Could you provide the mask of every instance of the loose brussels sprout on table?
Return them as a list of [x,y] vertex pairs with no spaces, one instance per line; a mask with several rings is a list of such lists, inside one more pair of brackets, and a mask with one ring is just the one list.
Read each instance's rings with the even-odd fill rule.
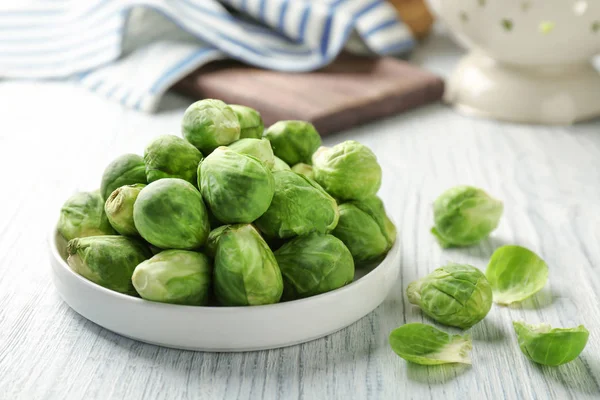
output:
[[189,305],[206,305],[208,301],[212,270],[209,259],[203,254],[196,252],[184,250],[166,250],[139,264],[133,272],[132,281],[134,287],[141,297],[147,300],[166,303]]
[[93,282],[106,288],[125,294],[137,295],[131,279],[135,268],[141,263],[152,256],[150,249],[137,239],[113,235],[106,236],[93,236],[74,239],[69,242],[67,248],[68,257],[67,262],[73,271]]
[[220,147],[213,152],[200,163],[198,175],[200,190],[205,201],[216,218],[225,223],[251,223],[265,213],[271,203],[274,192],[274,182],[271,170],[255,157],[235,152],[226,147]]
[[312,156],[321,144],[321,139],[319,134],[311,123],[303,121],[279,121],[268,128],[265,133],[265,137],[271,142],[275,155],[281,159],[289,165],[294,165],[299,163],[312,164]]
[[381,186],[382,171],[376,157],[369,148],[353,140],[349,140],[341,143],[331,148],[321,147],[314,154],[312,160],[314,179],[330,194],[335,198],[343,201],[364,199],[375,195]]
[[469,353],[472,348],[472,341],[470,335],[451,335],[432,326],[420,323],[408,323],[392,331],[389,337],[390,346],[395,353],[406,360],[417,364],[426,365],[435,365],[451,363],[456,363],[471,364]]
[[589,333],[587,329],[582,325],[575,328],[553,328],[547,324],[532,325],[521,322],[513,322],[514,327],[520,348],[525,355],[531,360],[539,364],[551,366],[561,365],[572,361],[579,356],[587,344]]
[[180,249],[189,250],[198,248],[205,243],[210,229],[207,212],[199,192],[195,187],[186,181],[176,178],[166,178],[151,183],[140,192],[135,202],[133,215],[135,226],[141,236],[147,241],[153,245],[163,249]]
[[241,139],[228,146],[230,149],[239,153],[253,156],[260,160],[266,166],[270,169],[273,169],[275,161],[273,151],[269,141],[265,139],[256,139],[248,138],[246,139]]
[[491,197],[481,189],[468,186],[460,186],[449,189],[436,199],[433,206],[435,226],[430,230],[442,247],[467,246],[475,244],[488,236],[497,227],[503,212],[503,203]]
[[314,233],[304,236],[299,236],[286,243],[274,253],[283,277],[284,287],[283,300],[293,300],[316,295],[340,288],[352,282],[354,278],[354,265],[351,253],[340,240],[331,235],[325,235]]
[[524,247],[511,245],[498,248],[493,254],[488,265],[486,272],[486,276],[492,288],[494,301],[499,304],[506,305],[521,301],[533,295],[542,289],[545,285],[548,279],[548,268],[545,262],[537,255]]
[[339,216],[337,204],[334,199],[330,196],[315,182],[303,176],[290,171],[277,171],[273,173],[274,179],[274,195],[268,209],[254,222],[259,230],[269,238],[289,238],[294,236],[307,234],[312,232],[327,233],[334,229],[337,224]]
[[240,139],[251,138],[259,139],[263,136],[264,128],[264,124],[261,115],[255,109],[241,105],[235,105],[231,104],[230,106],[237,116],[240,126]]
[[215,294],[220,304],[227,306],[236,306],[270,304],[279,302],[283,291],[283,283],[280,269],[273,253],[267,244],[252,225],[233,225],[224,229],[219,236],[216,246],[214,265],[214,282]]
[[332,234],[344,242],[352,254],[355,262],[358,266],[380,261],[392,247],[396,239],[396,228],[387,215],[382,201],[378,197],[374,196],[361,201],[355,201],[338,205],[340,215],[338,223]]
[[158,137],[147,146],[144,155],[144,160],[146,168],[146,175],[148,183],[165,178],[179,178],[185,180],[194,185],[197,185],[197,171],[198,165],[203,158],[202,154],[198,149],[188,142],[183,139],[173,135],[164,135]]
[[81,237],[101,235],[111,235],[116,233],[109,221],[104,209],[104,201],[98,190],[93,192],[83,192],[77,193],[69,198],[63,205],[60,212],[60,216],[57,228],[59,232],[67,241],[76,238]]
[[483,319],[488,313],[492,305],[492,290],[484,274],[476,268],[469,265],[451,264],[436,270],[427,276],[408,285],[407,294],[409,302],[419,306],[425,314],[442,324],[468,329]]
[[112,226],[119,234],[127,236],[137,236],[138,232],[135,226],[133,216],[133,210],[134,204],[140,192],[147,185],[141,184],[130,185],[122,186],[114,191],[113,192],[106,201],[104,208],[109,221]]
[[103,199],[106,200],[114,190],[122,186],[126,185],[139,184],[137,183],[145,184],[147,183],[146,172],[146,167],[143,158],[136,154],[124,154],[116,159],[107,166],[103,174],[100,191]]

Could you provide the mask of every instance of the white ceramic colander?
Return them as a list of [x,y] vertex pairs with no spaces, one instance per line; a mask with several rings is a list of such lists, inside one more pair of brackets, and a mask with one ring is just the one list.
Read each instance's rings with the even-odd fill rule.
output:
[[471,50],[462,60],[448,81],[445,100],[461,110],[478,115],[519,122],[558,124],[565,124],[600,116],[600,75],[591,62],[594,56],[600,54],[600,0],[430,0],[430,4],[456,37]]

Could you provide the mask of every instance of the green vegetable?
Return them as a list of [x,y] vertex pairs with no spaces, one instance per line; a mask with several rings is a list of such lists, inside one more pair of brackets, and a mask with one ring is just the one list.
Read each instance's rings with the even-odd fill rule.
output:
[[269,208],[255,222],[258,229],[268,237],[287,238],[312,232],[327,233],[334,229],[337,224],[339,216],[337,205],[334,199],[330,196],[315,182],[303,176],[290,171],[277,171],[273,173],[275,191]]
[[216,253],[217,246],[221,235],[224,231],[230,227],[230,225],[222,225],[212,230],[209,234],[205,248],[206,250],[206,254],[213,258],[215,257]]
[[110,223],[104,210],[104,202],[98,190],[93,192],[83,192],[77,193],[69,198],[63,205],[60,212],[60,216],[57,228],[59,232],[67,241],[78,237],[82,237],[102,235],[111,235],[116,234]]
[[277,171],[286,170],[291,170],[291,169],[289,165],[279,158],[275,156],[274,159],[274,165],[272,169],[273,172]]
[[180,249],[189,250],[198,248],[205,243],[210,229],[206,210],[200,194],[196,188],[188,182],[177,178],[166,178],[151,183],[140,192],[134,206],[134,218],[135,226],[142,237],[154,246],[165,249]]
[[279,121],[268,128],[265,133],[265,137],[270,141],[276,156],[280,158],[289,165],[294,165],[298,163],[312,164],[311,157],[321,144],[321,139],[319,134],[311,123],[303,121]]
[[149,183],[160,179],[169,178],[179,178],[187,181],[194,185],[197,185],[197,169],[199,164],[203,157],[200,151],[188,142],[183,139],[173,135],[162,135],[153,140],[145,149],[144,160],[146,167],[146,176]]
[[263,136],[264,128],[264,124],[260,114],[254,109],[246,106],[229,104],[231,108],[235,113],[239,122],[241,130],[240,135],[240,139],[247,138],[252,138],[259,139]]
[[409,302],[418,306],[429,316],[440,323],[464,329],[468,329],[483,319],[488,313],[492,304],[492,290],[484,274],[474,267],[468,265],[450,264],[436,270],[427,276],[408,285],[407,294]]
[[225,147],[220,147],[208,156],[199,166],[199,185],[202,196],[217,219],[226,223],[249,223],[254,221],[266,211],[271,203],[274,191],[274,184],[272,172],[257,158],[247,155],[240,154]]
[[547,265],[541,258],[531,251],[523,247],[512,245],[499,247],[493,254],[488,265],[486,272],[486,276],[492,288],[494,301],[499,304],[506,305],[524,300],[541,290],[545,285],[548,279],[548,269]]
[[113,191],[122,186],[135,184],[139,183],[143,184],[147,183],[144,160],[141,156],[134,154],[124,154],[116,159],[107,166],[103,174],[100,192],[104,201],[107,199]]
[[69,241],[67,248],[68,257],[67,262],[73,271],[91,281],[106,288],[125,294],[135,295],[136,293],[131,281],[132,275],[136,266],[152,256],[150,250],[139,240],[122,236],[92,236],[83,238],[77,238]]
[[393,245],[396,239],[396,228],[387,215],[382,201],[378,197],[374,196],[361,201],[355,201],[339,205],[340,218],[337,225],[332,234],[341,240],[349,249],[357,266],[370,264],[382,260]]
[[485,238],[496,228],[503,213],[503,203],[491,197],[481,189],[468,186],[458,186],[448,190],[437,198],[433,206],[435,226],[430,230],[443,248],[454,246],[466,246],[475,244]]
[[234,225],[225,229],[221,234],[218,240],[215,256],[214,273],[214,282],[215,294],[220,304],[227,306],[236,306],[270,304],[279,302],[283,291],[283,283],[280,270],[274,255],[260,235],[251,225]]
[[133,285],[142,298],[152,301],[167,303],[190,305],[206,305],[209,297],[212,270],[209,259],[204,254],[185,250],[166,250],[141,263],[136,267],[132,277]]
[[432,326],[420,323],[408,323],[392,331],[389,337],[390,346],[396,354],[408,361],[423,365],[435,365],[451,363],[456,363],[471,364],[469,353],[472,348],[472,341],[470,335],[451,335]]
[[293,300],[313,296],[340,288],[352,282],[354,278],[354,264],[351,253],[340,240],[331,235],[323,235],[314,233],[304,236],[296,237],[279,248],[274,254],[283,276],[284,287],[283,300]]
[[230,149],[239,153],[253,156],[262,161],[264,165],[271,169],[273,168],[275,162],[272,148],[270,142],[266,139],[257,139],[247,138],[245,139],[241,139],[228,146]]
[[129,236],[137,236],[138,232],[135,226],[133,216],[133,210],[134,204],[140,192],[147,185],[141,184],[121,186],[113,192],[106,201],[104,208],[109,221],[112,226],[119,234]]
[[375,195],[381,186],[382,171],[373,152],[367,147],[355,141],[350,140],[341,143],[331,148],[321,147],[313,156],[313,167],[314,179],[330,194],[337,199],[344,201],[364,199]]
[[293,171],[299,174],[301,174],[309,178],[313,179],[314,177],[313,171],[313,167],[310,165],[302,163],[298,163],[291,168],[292,170]]
[[539,364],[551,366],[561,365],[572,361],[579,356],[587,344],[589,333],[587,329],[582,325],[575,328],[552,328],[549,324],[532,325],[521,322],[513,322],[519,345],[523,353],[531,360]]
[[208,99],[198,101],[189,106],[185,112],[182,123],[182,133],[184,138],[199,149],[205,155],[210,154],[215,148],[232,143],[240,138],[240,124],[236,115],[232,108],[220,100]]

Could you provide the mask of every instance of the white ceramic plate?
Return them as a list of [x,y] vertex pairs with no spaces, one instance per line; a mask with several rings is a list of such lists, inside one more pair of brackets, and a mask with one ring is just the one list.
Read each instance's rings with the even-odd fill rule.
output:
[[151,344],[181,349],[220,352],[250,351],[283,347],[310,341],[330,334],[346,327],[368,314],[383,302],[396,281],[399,273],[399,247],[398,240],[383,262],[362,276],[359,270],[354,282],[337,290],[305,299],[270,305],[246,307],[206,307],[163,304],[121,294],[97,285],[73,272],[65,261],[65,242],[54,229],[49,238],[49,244],[54,283],[61,297],[75,311],[92,322],[121,335]]

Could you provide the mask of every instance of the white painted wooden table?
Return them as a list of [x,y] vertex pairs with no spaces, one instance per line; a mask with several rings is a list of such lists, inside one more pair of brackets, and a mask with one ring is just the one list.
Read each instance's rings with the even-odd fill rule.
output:
[[[326,138],[326,144],[354,138],[374,149],[384,169],[384,183],[380,193],[398,224],[402,253],[402,273],[394,293],[374,312],[348,328],[323,339],[285,349],[242,354],[215,354],[173,350],[144,344],[118,336],[80,317],[62,302],[51,284],[45,238],[63,200],[79,185],[99,181],[103,168],[113,157],[125,152],[142,152],[145,144],[156,135],[176,132],[187,100],[171,96],[158,115],[143,115],[106,102],[81,89],[58,84],[0,82],[0,399],[247,399],[485,399],[537,399],[600,398],[600,121],[565,128],[521,126],[462,117],[438,104]],[[550,283],[540,295],[516,308],[493,307],[487,318],[471,330],[474,340],[473,367],[451,366],[426,367],[406,363],[391,351],[386,340],[391,329],[407,322],[431,322],[407,302],[403,291],[409,282],[450,261],[469,262],[483,269],[495,247],[507,243],[526,245],[543,255],[550,267]],[[464,250],[441,251],[429,233],[432,201],[443,189],[463,183],[479,186],[505,201],[505,213],[497,233],[478,246]],[[581,357],[563,367],[540,367],[526,360],[518,348],[511,324],[514,319],[565,326],[585,325],[591,333],[589,342]],[[435,37],[414,56],[415,61],[445,76],[461,52],[445,37]]]

